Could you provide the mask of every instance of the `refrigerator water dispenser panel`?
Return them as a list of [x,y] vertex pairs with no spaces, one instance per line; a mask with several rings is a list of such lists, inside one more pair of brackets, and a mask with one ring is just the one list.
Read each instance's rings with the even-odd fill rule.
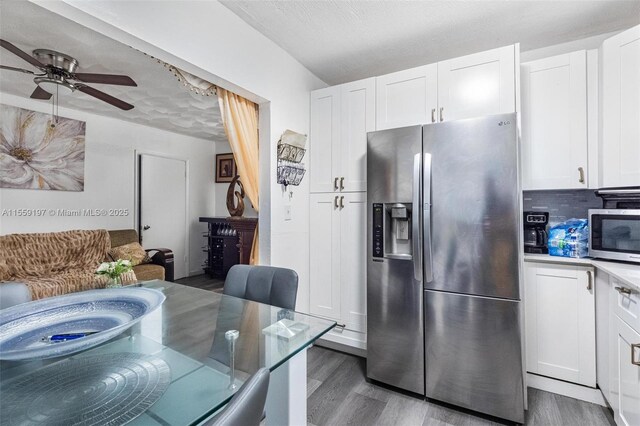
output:
[[412,235],[411,231],[412,203],[373,203],[373,257],[384,257],[394,259],[401,259],[412,260]]

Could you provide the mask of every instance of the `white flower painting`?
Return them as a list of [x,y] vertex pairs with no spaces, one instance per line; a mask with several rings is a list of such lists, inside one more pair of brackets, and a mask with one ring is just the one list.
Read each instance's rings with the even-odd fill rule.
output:
[[83,191],[84,185],[85,133],[86,122],[59,117],[53,126],[51,115],[0,104],[0,188]]

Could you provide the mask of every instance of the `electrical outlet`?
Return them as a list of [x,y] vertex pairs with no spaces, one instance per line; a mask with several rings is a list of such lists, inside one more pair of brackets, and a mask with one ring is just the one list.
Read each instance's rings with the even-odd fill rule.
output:
[[285,205],[284,208],[284,219],[285,221],[289,221],[292,219],[291,216],[291,205]]

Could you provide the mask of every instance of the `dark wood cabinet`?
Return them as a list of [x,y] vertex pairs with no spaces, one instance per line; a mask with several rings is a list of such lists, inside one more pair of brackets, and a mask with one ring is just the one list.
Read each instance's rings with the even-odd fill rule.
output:
[[200,217],[199,221],[208,223],[208,231],[205,236],[207,242],[204,250],[208,253],[204,270],[206,274],[212,277],[225,278],[229,270],[234,264],[249,264],[249,260],[254,234],[258,219],[254,218],[206,217]]

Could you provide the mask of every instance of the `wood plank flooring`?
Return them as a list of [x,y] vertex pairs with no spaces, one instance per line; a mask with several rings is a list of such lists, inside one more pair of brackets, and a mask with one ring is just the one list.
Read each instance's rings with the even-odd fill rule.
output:
[[210,278],[209,276],[202,274],[204,275],[200,275],[182,278],[175,281],[176,283],[186,285],[192,287],[219,292],[221,292],[224,285],[224,280],[217,278]]
[[[307,418],[308,424],[313,426],[336,425],[451,426],[492,425],[506,424],[496,419],[453,408],[446,405],[427,401],[376,384],[368,383],[365,378],[365,359],[317,346],[308,351],[308,373]],[[614,426],[613,418],[608,410],[603,407],[554,394],[530,388],[528,389],[529,407],[526,416],[525,424],[535,426]]]

